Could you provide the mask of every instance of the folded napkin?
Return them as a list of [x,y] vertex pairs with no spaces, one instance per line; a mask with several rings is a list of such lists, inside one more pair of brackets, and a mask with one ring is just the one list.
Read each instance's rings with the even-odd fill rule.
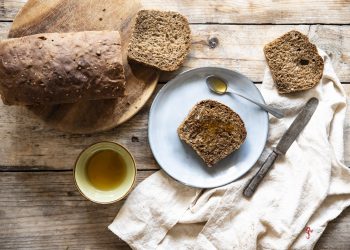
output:
[[113,232],[135,249],[289,249],[312,249],[324,230],[328,222],[338,216],[344,208],[350,205],[350,169],[343,164],[344,145],[343,138],[343,130],[346,108],[346,95],[332,67],[330,59],[323,51],[318,50],[325,63],[323,77],[317,86],[307,91],[289,95],[279,95],[274,85],[269,69],[266,69],[261,91],[267,103],[276,107],[283,108],[286,112],[286,117],[279,120],[270,116],[269,138],[266,147],[259,161],[264,161],[271,149],[279,140],[309,98],[317,97],[320,101],[317,109],[309,123],[290,148],[285,156],[278,159],[251,199],[245,198],[242,194],[244,186],[257,170],[257,165],[242,178],[226,186],[208,190],[203,190],[187,187],[173,180],[160,170],[141,183],[130,195],[109,228]]

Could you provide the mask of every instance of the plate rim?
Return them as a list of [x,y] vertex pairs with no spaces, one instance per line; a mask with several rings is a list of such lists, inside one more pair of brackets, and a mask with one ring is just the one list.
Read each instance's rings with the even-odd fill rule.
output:
[[186,74],[192,73],[193,71],[204,70],[206,69],[211,70],[219,70],[230,71],[235,73],[242,77],[246,78],[256,89],[262,100],[264,104],[266,104],[265,100],[261,92],[249,78],[243,74],[235,70],[223,67],[206,66],[202,67],[198,67],[187,70],[180,73],[175,77],[166,83],[159,91],[156,95],[152,102],[151,107],[149,111],[148,124],[147,132],[149,145],[153,156],[160,168],[160,170],[164,171],[167,175],[169,177],[177,182],[190,187],[204,189],[216,188],[224,186],[234,182],[241,178],[248,172],[252,169],[257,162],[261,156],[266,146],[269,132],[269,117],[268,112],[265,112],[267,119],[267,129],[265,137],[265,142],[260,153],[254,161],[252,165],[238,177],[234,179],[219,185],[209,185],[205,186],[189,184],[177,179],[177,178],[168,173],[159,162],[159,161],[154,151],[151,141],[150,132],[151,128],[150,124],[152,123],[151,118],[155,108],[156,102],[160,97],[169,87],[172,84],[180,77]]

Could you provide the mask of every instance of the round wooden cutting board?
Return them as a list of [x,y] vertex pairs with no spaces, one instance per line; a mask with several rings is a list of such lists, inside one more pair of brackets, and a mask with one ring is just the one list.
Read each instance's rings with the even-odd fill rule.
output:
[[102,131],[110,129],[126,121],[138,112],[150,97],[155,89],[158,80],[159,74],[156,70],[142,65],[131,63],[127,61],[127,47],[134,15],[142,8],[140,2],[136,0],[98,0],[94,1],[80,0],[52,0],[48,1],[34,0],[29,0],[16,17],[9,33],[10,38],[18,37],[40,33],[59,32],[85,31],[92,30],[119,30],[121,34],[123,55],[123,61],[126,77],[126,97],[115,99],[91,101],[83,101],[72,104],[66,104],[47,106],[28,106],[28,108],[52,127],[66,132],[77,133],[90,133]]

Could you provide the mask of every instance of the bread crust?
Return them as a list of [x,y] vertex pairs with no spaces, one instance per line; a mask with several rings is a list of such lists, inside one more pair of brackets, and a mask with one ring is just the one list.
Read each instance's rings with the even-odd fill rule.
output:
[[178,128],[177,132],[181,140],[190,145],[209,167],[210,167],[226,157],[241,146],[247,136],[247,132],[244,123],[238,114],[222,103],[212,100],[203,100],[194,106],[186,118]]
[[125,83],[125,77],[122,63],[121,44],[119,32],[115,31],[86,31],[84,32],[62,33],[46,33],[5,40],[0,43],[0,83],[0,92],[4,103],[11,105],[55,104],[76,102],[80,100],[91,100],[115,98],[124,95]]
[[317,47],[309,41],[308,37],[297,31],[293,30],[265,45],[264,49],[264,53],[274,81],[279,93],[284,94],[306,90],[311,88],[318,84],[322,77],[324,65],[322,57],[318,54]]

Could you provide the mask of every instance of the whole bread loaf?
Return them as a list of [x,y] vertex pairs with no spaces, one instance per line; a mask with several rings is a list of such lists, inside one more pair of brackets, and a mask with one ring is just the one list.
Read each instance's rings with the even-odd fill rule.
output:
[[117,98],[124,95],[125,85],[125,78],[122,63],[121,44],[119,32],[115,31],[88,31],[84,32],[64,33],[46,33],[5,40],[0,42],[0,91],[4,104],[15,105],[49,104],[72,103],[81,100],[91,100]]
[[227,106],[214,100],[203,100],[194,106],[187,117],[179,127],[177,131],[180,139],[190,145],[209,167],[220,161],[239,148],[246,138],[247,132],[244,123],[240,117],[240,116]]

